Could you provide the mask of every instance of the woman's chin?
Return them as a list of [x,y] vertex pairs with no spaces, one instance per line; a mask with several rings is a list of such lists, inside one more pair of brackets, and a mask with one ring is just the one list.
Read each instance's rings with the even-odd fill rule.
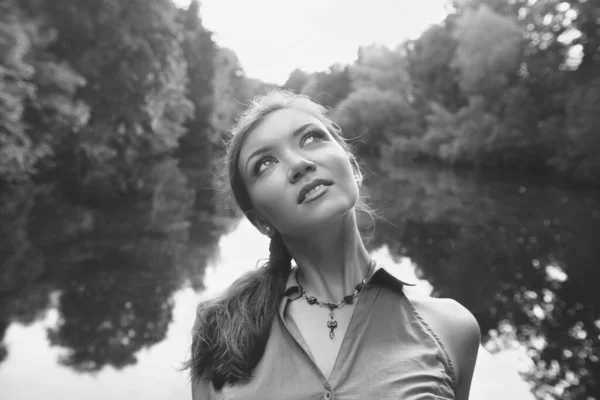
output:
[[302,231],[305,231],[317,233],[323,231],[328,230],[337,225],[342,225],[348,223],[355,223],[354,206],[346,207],[342,207],[339,205],[336,207],[330,207],[325,210],[320,210],[312,215],[308,218],[303,219],[302,224],[304,228]]

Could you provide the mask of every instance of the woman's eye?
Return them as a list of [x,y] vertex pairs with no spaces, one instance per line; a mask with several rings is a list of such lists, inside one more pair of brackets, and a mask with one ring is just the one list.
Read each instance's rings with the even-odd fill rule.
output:
[[324,135],[322,132],[318,131],[310,131],[305,134],[302,138],[301,145],[304,146],[309,143],[315,141],[320,141],[324,139]]
[[263,158],[256,163],[254,169],[254,173],[258,175],[258,174],[262,173],[265,169],[271,166],[271,165],[276,162],[272,159],[270,158]]

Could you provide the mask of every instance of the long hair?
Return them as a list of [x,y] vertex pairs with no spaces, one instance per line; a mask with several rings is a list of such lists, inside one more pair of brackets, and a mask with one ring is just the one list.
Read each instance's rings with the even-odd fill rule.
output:
[[[233,283],[225,293],[216,299],[202,302],[198,305],[191,349],[191,358],[185,366],[191,368],[192,379],[197,380],[201,378],[210,379],[216,391],[228,384],[249,380],[254,369],[264,353],[271,327],[279,306],[291,268],[291,257],[280,235],[276,234],[271,238],[269,260],[257,270],[247,273]],[[327,115],[327,109],[315,103],[305,96],[282,90],[274,90],[255,98],[233,127],[231,139],[226,144],[227,151],[224,159],[226,190],[230,194],[242,213],[247,214],[253,207],[238,168],[238,162],[241,150],[249,134],[262,122],[265,117],[275,111],[288,108],[301,110],[319,119],[326,127],[334,139],[345,149],[356,172],[361,169],[348,144],[341,135],[341,129]],[[360,195],[354,210],[372,214],[364,199]]]

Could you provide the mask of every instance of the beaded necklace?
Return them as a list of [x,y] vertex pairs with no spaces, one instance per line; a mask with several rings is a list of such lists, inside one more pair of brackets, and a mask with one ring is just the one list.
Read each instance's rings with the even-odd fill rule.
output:
[[298,275],[296,272],[296,282],[301,292],[301,296],[305,298],[309,305],[316,305],[328,308],[329,310],[329,319],[327,322],[327,326],[330,330],[329,335],[330,339],[334,341],[335,335],[334,330],[338,327],[338,323],[333,314],[334,310],[342,307],[347,304],[353,304],[366,284],[368,276],[375,266],[374,260],[371,260],[369,267],[364,277],[360,283],[356,285],[355,289],[352,294],[344,296],[343,299],[336,303],[331,303],[322,301],[313,296],[308,296],[298,279]]

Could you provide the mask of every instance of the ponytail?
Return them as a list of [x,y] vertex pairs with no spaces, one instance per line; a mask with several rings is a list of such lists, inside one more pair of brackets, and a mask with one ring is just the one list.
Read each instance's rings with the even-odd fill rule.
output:
[[276,234],[271,238],[269,260],[257,270],[247,273],[234,282],[226,292],[219,298],[200,303],[197,308],[197,315],[193,331],[193,338],[191,350],[192,356],[187,365],[192,371],[192,378],[197,380],[202,377],[210,379],[215,389],[219,390],[226,384],[233,384],[239,381],[246,381],[250,379],[253,371],[264,353],[272,323],[277,313],[291,267],[291,257],[280,235]]

